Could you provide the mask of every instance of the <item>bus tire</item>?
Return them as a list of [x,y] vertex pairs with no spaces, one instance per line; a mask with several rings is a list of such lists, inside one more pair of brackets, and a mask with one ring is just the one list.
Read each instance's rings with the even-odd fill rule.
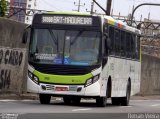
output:
[[128,106],[129,104],[131,91],[131,85],[130,81],[128,81],[127,86],[126,97],[121,97],[121,105],[124,106]]
[[81,98],[79,97],[73,97],[72,99],[72,103],[75,105],[79,105],[81,100]]
[[63,97],[63,100],[65,104],[70,104],[71,102],[71,98],[67,97]]
[[51,99],[51,95],[45,94],[39,94],[39,99],[41,104],[49,104]]
[[[108,96],[109,94],[107,93],[110,93],[111,96],[111,81],[110,79],[107,83],[106,94],[106,96],[104,97],[100,97],[96,98],[96,103],[98,107],[105,107],[107,103],[107,97],[110,97]],[[110,91],[110,92],[109,92],[109,91]]]
[[121,101],[122,100],[118,97],[113,97],[111,98],[112,102],[112,105],[120,105]]
[[105,107],[107,102],[107,97],[99,97],[97,98],[96,99],[96,103],[98,107]]

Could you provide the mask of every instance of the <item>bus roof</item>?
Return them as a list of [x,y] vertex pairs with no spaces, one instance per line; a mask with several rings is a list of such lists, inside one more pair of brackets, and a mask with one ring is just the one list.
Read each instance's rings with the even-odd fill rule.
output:
[[86,16],[96,16],[99,17],[97,16],[101,17],[100,16],[105,20],[103,21],[111,25],[125,30],[137,33],[137,34],[141,34],[141,31],[133,27],[131,27],[127,25],[123,22],[119,20],[116,20],[110,16],[104,15],[92,15],[88,13],[74,12],[44,12],[40,13],[36,13],[39,14],[48,14],[52,15],[51,14],[56,15],[60,14],[58,15],[71,15]]
[[89,16],[93,16],[91,14],[78,12],[45,12],[41,14],[49,14],[58,15],[56,14],[63,15],[76,15]]
[[110,16],[105,16],[107,15],[103,16],[105,21],[103,22],[105,22],[116,27],[129,31],[134,32],[138,34],[141,34],[141,31],[140,30],[133,27],[127,25],[123,22],[119,20],[116,20]]

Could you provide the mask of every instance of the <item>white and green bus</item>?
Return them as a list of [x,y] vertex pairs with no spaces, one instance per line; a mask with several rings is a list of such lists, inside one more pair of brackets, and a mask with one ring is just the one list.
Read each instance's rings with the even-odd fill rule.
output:
[[107,98],[111,98],[113,105],[122,105],[126,106],[129,104],[130,96],[139,92],[140,88],[140,75],[141,71],[140,54],[140,30],[130,27],[119,21],[114,20],[112,17],[103,15],[101,16],[76,13],[59,13],[54,12],[50,13],[40,13],[34,15],[32,25],[27,28],[23,37],[23,43],[29,42],[28,59],[28,65],[27,88],[28,92],[36,93],[39,94],[40,104],[50,104],[51,96],[58,97],[63,97],[64,103],[68,104],[72,103],[76,104],[80,103],[81,98],[91,98],[96,99],[97,106],[106,106]]

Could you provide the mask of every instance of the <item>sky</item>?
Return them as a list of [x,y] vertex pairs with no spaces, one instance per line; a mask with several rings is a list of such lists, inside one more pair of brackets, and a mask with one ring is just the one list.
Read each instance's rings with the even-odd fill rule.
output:
[[[75,6],[74,3],[77,5],[79,0],[37,0],[37,9],[42,10],[53,11],[66,12],[70,12],[76,10],[77,10],[77,6]],[[112,5],[111,9],[113,10],[113,15],[118,15],[120,12],[120,15],[124,16],[128,16],[128,14],[131,14],[133,6],[136,6],[143,3],[155,3],[160,4],[160,0],[112,0]],[[135,13],[136,20],[140,20],[142,14],[142,21],[143,19],[144,18],[148,18],[148,14],[150,11],[150,19],[160,21],[160,16],[159,14],[160,10],[160,6],[143,6],[139,8],[138,8]],[[92,0],[81,0],[81,3],[82,5],[80,9],[80,12],[85,12],[90,11],[91,7],[91,4]],[[96,0],[103,8],[107,8],[106,7],[107,0]],[[104,14],[104,12],[96,5],[94,5],[94,11],[96,10],[97,13]]]

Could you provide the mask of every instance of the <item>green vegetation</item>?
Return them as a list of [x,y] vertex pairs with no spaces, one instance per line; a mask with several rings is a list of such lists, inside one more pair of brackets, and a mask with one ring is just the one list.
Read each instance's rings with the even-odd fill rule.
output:
[[0,17],[4,17],[5,16],[7,11],[8,3],[6,0],[0,0]]

